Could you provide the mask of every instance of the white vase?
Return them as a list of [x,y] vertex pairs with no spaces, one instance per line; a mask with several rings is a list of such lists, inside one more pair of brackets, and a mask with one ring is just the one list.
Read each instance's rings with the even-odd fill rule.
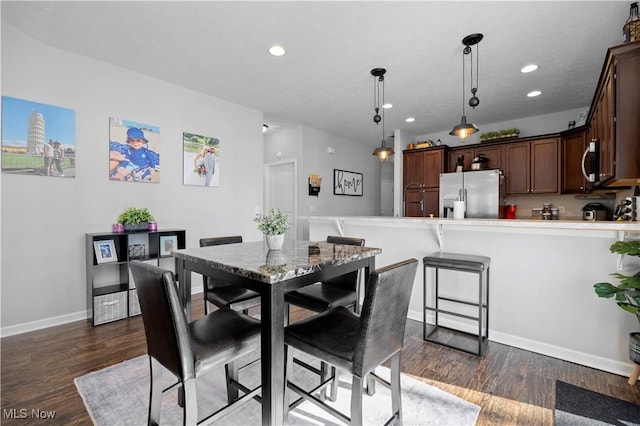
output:
[[276,250],[270,249],[267,253],[265,262],[267,266],[276,267],[284,265],[286,263],[285,259],[284,254],[281,250]]
[[284,241],[284,234],[274,235],[269,235],[265,234],[267,245],[267,247],[271,250],[279,250],[282,248]]

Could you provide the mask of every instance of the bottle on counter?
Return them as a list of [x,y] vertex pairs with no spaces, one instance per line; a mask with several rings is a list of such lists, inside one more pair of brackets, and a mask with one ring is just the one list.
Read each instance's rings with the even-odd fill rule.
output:
[[541,213],[543,221],[544,220],[552,220],[552,213],[551,208],[549,203],[545,203],[544,205],[543,203],[543,208]]
[[640,14],[637,1],[630,4],[630,13],[623,27],[623,39],[624,43],[632,42],[640,39]]

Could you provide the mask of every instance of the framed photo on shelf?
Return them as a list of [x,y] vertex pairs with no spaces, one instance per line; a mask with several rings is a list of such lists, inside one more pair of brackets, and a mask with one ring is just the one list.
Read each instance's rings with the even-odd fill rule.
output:
[[94,249],[97,263],[100,264],[118,261],[115,246],[113,240],[104,240],[100,241],[94,241]]
[[160,256],[166,256],[170,255],[172,251],[178,248],[178,244],[177,235],[173,235],[169,236],[160,236]]

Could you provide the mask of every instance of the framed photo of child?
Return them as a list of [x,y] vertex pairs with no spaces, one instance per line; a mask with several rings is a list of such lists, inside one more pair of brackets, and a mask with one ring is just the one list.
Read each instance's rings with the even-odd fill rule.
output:
[[117,254],[113,240],[103,240],[99,241],[94,241],[94,250],[96,258],[96,263],[100,264],[112,262],[118,262]]
[[168,236],[160,236],[160,256],[170,256],[172,251],[178,249],[178,242],[177,235],[172,235]]
[[158,183],[160,179],[160,158],[159,153],[160,135],[158,126],[140,123],[134,121],[115,118],[110,118],[109,165],[109,180],[133,182],[145,182]]

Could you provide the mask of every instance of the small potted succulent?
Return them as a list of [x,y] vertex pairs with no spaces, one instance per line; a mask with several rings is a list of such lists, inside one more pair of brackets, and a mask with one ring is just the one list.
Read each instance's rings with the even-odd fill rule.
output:
[[267,214],[263,215],[258,215],[254,218],[254,222],[258,223],[257,227],[266,237],[267,245],[270,250],[277,250],[281,249],[284,241],[284,235],[289,227],[289,219],[287,215],[279,209],[272,209]]
[[[630,275],[624,275],[620,273],[611,274],[621,282],[617,286],[607,282],[602,282],[594,284],[595,291],[598,296],[604,298],[613,298],[614,300],[621,309],[634,315],[640,323],[640,270]],[[632,241],[617,241],[610,246],[610,252],[625,255],[640,257],[640,240]],[[630,332],[629,339],[629,356],[632,361],[640,365],[640,331]]]
[[148,230],[150,222],[154,222],[155,220],[153,216],[147,208],[136,208],[130,207],[121,213],[117,219],[117,223],[124,224],[124,231],[131,231]]

